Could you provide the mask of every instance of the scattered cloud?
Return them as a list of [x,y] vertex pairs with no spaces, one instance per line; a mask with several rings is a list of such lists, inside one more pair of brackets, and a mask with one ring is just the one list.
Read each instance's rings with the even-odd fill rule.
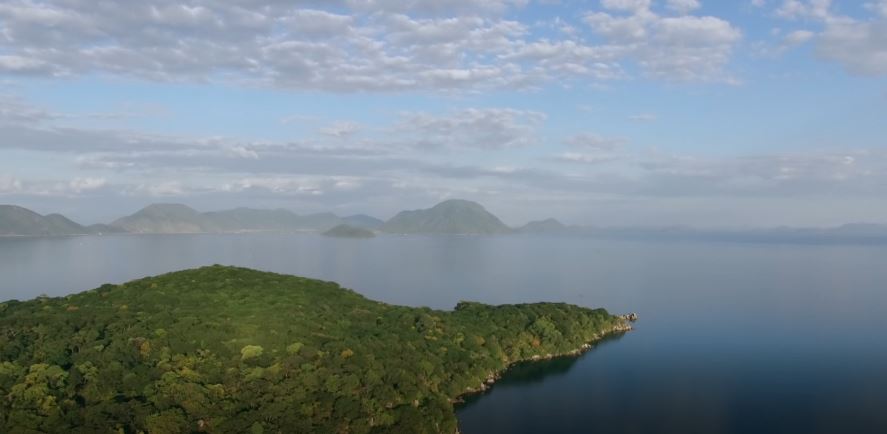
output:
[[616,160],[618,157],[610,153],[598,152],[574,152],[570,151],[561,153],[557,157],[558,160],[566,162],[588,164],[597,164],[609,162]]
[[[741,33],[725,20],[709,16],[688,16],[699,7],[699,0],[666,0],[667,9],[679,16],[661,18],[650,11],[651,1],[604,0],[601,5],[611,13],[591,13],[586,20],[606,41],[601,44],[590,43],[583,30],[558,18],[559,37],[536,34],[528,25],[506,18],[527,4],[527,0],[361,1],[302,2],[290,3],[273,0],[252,0],[248,3],[198,1],[185,5],[167,0],[150,0],[133,4],[92,2],[87,0],[11,0],[0,6],[0,73],[36,76],[78,76],[97,74],[133,77],[156,81],[229,82],[336,92],[424,90],[448,91],[499,88],[531,88],[555,81],[588,79],[607,80],[626,77],[622,62],[634,60],[655,78],[670,80],[711,80],[722,72]],[[619,32],[634,27],[647,33],[641,42],[620,37]],[[628,13],[629,17],[610,15]]]
[[617,160],[623,157],[622,150],[628,143],[628,139],[610,137],[606,137],[594,134],[585,133],[571,136],[564,139],[564,143],[570,149],[555,156],[555,160],[570,163],[597,164],[609,162]]
[[22,190],[22,185],[21,181],[14,177],[9,175],[0,175],[0,194],[4,194],[17,193]]
[[616,11],[622,11],[638,13],[641,12],[648,11],[652,4],[652,0],[601,0],[601,6],[605,9]]
[[130,104],[117,111],[76,113],[65,113],[52,111],[28,102],[15,95],[0,93],[0,124],[28,124],[33,125],[50,121],[69,120],[79,120],[83,119],[105,121],[114,121],[124,119],[140,117],[157,116],[165,113],[164,109],[156,106],[142,106]]
[[778,57],[793,49],[808,43],[816,38],[816,33],[809,30],[797,30],[784,34],[781,28],[774,28],[771,32],[776,41],[772,43],[761,41],[755,43],[756,54],[765,57]]
[[805,30],[796,30],[786,35],[783,40],[783,45],[786,47],[792,47],[803,44],[809,41],[815,37],[815,33],[811,31]]
[[[6,158],[0,169],[0,195],[7,197],[93,198],[102,195],[131,200],[216,198],[219,202],[312,203],[324,210],[343,204],[425,204],[439,198],[462,196],[504,201],[503,197],[539,197],[578,202],[604,197],[628,201],[690,199],[877,197],[887,185],[887,154],[875,149],[838,148],[797,153],[781,152],[711,156],[640,150],[655,143],[632,143],[621,137],[558,132],[542,111],[486,105],[501,99],[485,91],[526,89],[529,97],[553,87],[618,90],[619,85],[601,83],[641,76],[664,82],[736,83],[732,62],[745,37],[736,22],[709,13],[698,0],[598,0],[573,15],[531,23],[521,19],[530,0],[295,0],[241,0],[228,2],[151,0],[130,4],[76,0],[9,0],[0,4],[0,95],[0,150]],[[401,92],[411,100],[411,109],[378,124],[303,113],[278,119],[302,136],[287,140],[253,140],[223,136],[152,133],[118,121],[148,113],[136,106],[91,113],[64,113],[42,107],[7,93],[28,77],[78,78],[111,76],[154,81],[285,89],[314,92]],[[836,63],[855,75],[887,76],[887,0],[869,0],[850,17],[836,2],[825,0],[750,0],[745,7],[767,8],[766,17],[779,19],[782,30],[767,37],[771,54],[805,45],[820,59]],[[614,115],[590,92],[588,102],[574,108],[603,118]],[[616,116],[638,123],[658,121],[656,113],[624,113]],[[16,169],[14,160],[37,162],[25,173]],[[111,128],[86,128],[97,123]]]
[[878,14],[882,17],[887,18],[887,0],[880,0],[866,3],[866,7],[870,10]]
[[776,11],[776,15],[790,19],[807,18],[825,20],[831,18],[830,11],[832,0],[784,0],[781,6]]
[[320,133],[330,137],[341,138],[349,138],[360,132],[360,125],[356,123],[348,121],[338,121],[320,129]]
[[108,186],[108,182],[105,178],[87,177],[76,177],[67,181],[63,181],[48,179],[28,179],[24,180],[8,175],[0,175],[0,195],[16,195],[58,197],[79,197],[103,189]]
[[822,31],[814,32],[804,30],[793,32],[786,37],[785,44],[791,46],[811,40],[815,41],[816,53],[821,59],[838,63],[854,75],[881,76],[887,75],[887,13],[887,1],[867,2],[868,9],[876,12],[875,16],[864,18],[855,18],[837,13],[831,0],[785,0],[776,10],[776,15],[789,20],[805,20],[819,23],[822,27]]
[[72,193],[82,193],[88,191],[99,189],[107,185],[107,179],[102,178],[85,177],[87,178],[76,178],[68,182],[66,189]]
[[[633,197],[660,196],[709,197],[844,194],[874,194],[887,184],[887,153],[863,149],[840,151],[711,158],[689,155],[674,155],[633,149],[627,139],[586,133],[563,137],[564,151],[532,164],[509,163],[504,149],[545,149],[542,132],[546,116],[539,112],[506,108],[468,108],[439,113],[407,112],[383,131],[382,137],[353,138],[354,126],[336,122],[317,138],[290,142],[244,141],[223,137],[163,136],[123,130],[82,129],[56,126],[58,119],[20,99],[6,98],[0,130],[2,149],[44,154],[49,158],[77,156],[73,168],[82,172],[64,181],[28,177],[0,176],[0,194],[73,197],[99,193],[141,197],[165,197],[236,194],[287,195],[328,199],[370,194],[380,197],[393,193],[405,182],[425,186],[436,192],[482,186],[489,192],[520,185],[528,191],[599,194]],[[483,152],[485,157],[472,164],[465,164],[464,151]],[[621,170],[610,170],[616,163]]]
[[318,179],[289,177],[273,177],[255,178],[256,177],[239,179],[231,183],[222,185],[221,190],[231,192],[240,192],[257,189],[263,189],[274,193],[295,194],[303,194],[316,195],[323,194],[323,190]]
[[187,195],[191,192],[178,181],[162,181],[158,182],[150,182],[139,184],[135,186],[125,186],[123,190],[123,194],[128,195],[146,195],[150,197],[179,197]]
[[817,55],[823,59],[840,63],[850,72],[861,75],[880,76],[887,75],[887,23],[887,19],[883,18],[875,21],[840,20],[827,24],[826,29],[817,37]]
[[0,72],[10,74],[35,75],[57,75],[60,71],[48,62],[23,56],[15,55],[0,55]]
[[700,0],[667,0],[667,7],[671,10],[677,13],[682,14],[686,14],[701,7],[701,3]]
[[232,156],[238,158],[251,159],[256,160],[260,158],[258,153],[256,149],[252,148],[242,145],[230,145],[226,147],[227,153]]
[[41,108],[28,103],[16,96],[0,94],[0,124],[7,123],[19,124],[20,123],[34,124],[53,119],[59,116],[49,112]]
[[763,196],[782,196],[803,195],[824,196],[840,194],[869,196],[882,187],[887,178],[881,175],[887,166],[887,153],[873,150],[848,150],[841,152],[824,151],[793,154],[779,154],[744,156],[717,159],[689,156],[652,154],[645,156],[639,165],[646,171],[649,193],[670,195],[677,191],[681,191],[680,195]]
[[628,143],[627,139],[620,138],[604,137],[599,135],[585,133],[567,137],[563,142],[574,149],[605,151],[613,151]]
[[546,115],[540,112],[500,108],[470,108],[439,115],[421,112],[415,113],[404,113],[395,130],[412,142],[411,146],[434,149],[448,148],[453,149],[470,149],[489,150],[525,147],[539,143],[537,129],[546,120]]
[[677,1],[669,3],[678,14],[678,16],[661,16],[651,11],[651,1],[636,0],[611,0],[600,3],[608,12],[593,12],[586,14],[585,21],[596,34],[607,41],[609,51],[617,57],[632,59],[651,77],[671,81],[708,81],[730,83],[736,81],[726,70],[735,46],[742,38],[741,30],[725,20],[712,16],[701,16],[687,15],[692,9],[691,2]]

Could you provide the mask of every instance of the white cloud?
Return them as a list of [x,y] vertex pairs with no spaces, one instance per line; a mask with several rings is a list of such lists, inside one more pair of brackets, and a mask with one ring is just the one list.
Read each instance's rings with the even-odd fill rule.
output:
[[683,15],[675,17],[664,17],[654,14],[645,2],[620,4],[619,10],[631,11],[630,15],[616,15],[606,12],[593,12],[586,15],[585,20],[595,33],[607,40],[609,49],[618,56],[633,59],[651,76],[658,79],[677,81],[706,81],[729,82],[735,81],[725,70],[735,46],[742,39],[742,32],[727,21],[716,17]]
[[[882,0],[874,3],[867,3],[868,8],[880,14],[866,19],[861,19],[840,15],[835,12],[831,0],[785,0],[776,11],[778,16],[788,19],[804,19],[820,22],[824,29],[816,34],[805,31],[794,32],[786,38],[786,44],[797,43],[812,39],[816,40],[816,54],[822,59],[838,63],[851,73],[862,75],[880,76],[887,75],[887,13],[887,2]],[[795,37],[795,42],[789,39]]]
[[347,15],[343,15],[327,12],[322,10],[306,9],[301,9],[284,16],[280,20],[281,24],[295,34],[319,37],[334,37],[344,35],[353,31],[352,27],[355,23],[354,17]]
[[839,193],[855,195],[870,195],[879,190],[882,179],[881,171],[887,166],[887,153],[870,150],[847,150],[831,152],[824,151],[795,154],[768,154],[716,159],[685,155],[674,156],[651,154],[641,159],[641,165],[647,173],[647,189],[659,193],[682,191],[681,195],[815,195],[831,195]]
[[6,194],[17,193],[22,190],[22,185],[21,181],[14,177],[9,175],[0,175],[0,194]]
[[288,175],[287,175],[285,176],[261,177],[244,177],[222,185],[218,189],[223,192],[236,193],[263,190],[276,194],[318,196],[326,194],[359,190],[365,186],[367,179],[361,177],[347,176]]
[[131,195],[146,195],[154,197],[172,197],[186,195],[186,187],[179,181],[164,181],[160,182],[151,182],[140,184],[131,191],[126,192]]
[[240,158],[251,159],[259,159],[259,155],[257,151],[247,146],[239,145],[231,145],[226,148],[228,153],[233,156]]
[[60,71],[47,62],[41,60],[18,55],[0,55],[0,72],[7,73],[12,73],[50,75],[56,74]]
[[13,95],[8,95],[0,94],[0,124],[7,123],[19,124],[24,123],[28,124],[41,122],[57,118],[59,116],[25,101]]
[[372,12],[381,11],[401,13],[412,13],[436,16],[456,13],[461,14],[500,14],[509,9],[522,7],[527,4],[529,0],[406,0],[348,0],[348,4],[355,10],[366,12]]
[[649,10],[653,0],[601,0],[601,6],[606,9],[617,11],[639,12]]
[[676,12],[680,14],[686,14],[701,7],[701,3],[700,0],[667,0],[667,7],[671,10]]
[[856,74],[878,76],[887,75],[887,20],[882,20],[870,22],[850,21],[842,21],[829,24],[823,32],[818,36],[817,53],[822,59],[838,62],[851,72]]
[[360,132],[360,125],[356,123],[348,121],[338,121],[320,129],[320,133],[329,136],[339,138],[349,138]]
[[879,14],[883,17],[887,18],[887,0],[881,0],[877,1],[866,3],[867,8]]
[[546,118],[545,114],[539,112],[499,108],[470,108],[439,115],[424,113],[405,113],[396,128],[399,133],[405,134],[407,139],[421,147],[436,148],[457,148],[490,150],[523,147],[538,143],[537,129]]
[[[134,3],[53,0],[37,3],[27,0],[10,0],[0,7],[0,72],[34,75],[67,75],[108,74],[162,81],[218,81],[337,92],[431,89],[440,91],[538,87],[546,83],[588,79],[605,80],[625,77],[621,64],[625,59],[648,60],[656,78],[687,80],[707,77],[713,70],[702,61],[688,62],[693,56],[711,58],[720,68],[730,53],[712,27],[701,28],[700,41],[711,40],[715,50],[703,53],[698,42],[690,52],[682,52],[682,48],[645,39],[644,47],[632,47],[619,33],[640,32],[637,38],[669,36],[675,26],[650,13],[650,0],[604,0],[607,10],[632,14],[628,18],[601,14],[595,29],[611,41],[592,45],[580,30],[561,20],[557,27],[570,30],[552,38],[534,33],[528,25],[507,18],[509,12],[525,6],[526,0],[306,1],[292,3],[273,0],[218,2],[199,0],[185,5],[169,0],[150,0]],[[682,15],[698,6],[697,0],[669,0],[668,6]],[[684,60],[648,59],[662,49]],[[715,17],[676,17],[705,24]]]
[[617,160],[623,157],[621,153],[622,148],[628,143],[627,139],[611,137],[605,137],[600,135],[588,133],[584,133],[565,137],[564,142],[571,150],[555,155],[555,159],[564,162],[590,164],[598,164]]
[[828,19],[831,15],[830,11],[832,0],[784,0],[781,6],[776,10],[776,14],[781,17],[794,19],[801,18]]
[[599,164],[612,161],[616,159],[614,155],[607,154],[584,152],[565,152],[558,155],[557,158],[562,161],[569,162],[587,164]]
[[557,76],[567,78],[578,75],[591,77],[603,80],[622,78],[627,77],[619,62],[620,54],[611,48],[590,46],[577,43],[573,41],[539,41],[531,43],[522,44],[509,53],[499,57],[506,61],[529,62],[542,66],[549,77]]
[[782,55],[786,52],[814,40],[817,36],[816,32],[808,30],[797,30],[784,34],[782,29],[774,28],[771,32],[774,38],[778,38],[778,42],[772,44],[763,42],[756,43],[755,49],[761,56],[768,57],[774,57]]
[[12,176],[0,175],[0,194],[9,195],[37,196],[54,197],[76,197],[86,193],[95,192],[108,186],[108,180],[98,177],[76,177],[66,181],[42,179],[29,179],[23,180]]
[[811,31],[805,30],[796,30],[786,35],[783,40],[783,45],[790,47],[800,45],[807,42],[815,37],[815,33]]
[[608,151],[612,151],[617,149],[628,143],[628,140],[621,138],[606,137],[595,134],[584,133],[567,137],[564,141],[564,143],[571,147],[585,150]]
[[274,193],[319,195],[324,193],[318,178],[302,177],[254,177],[239,179],[232,183],[223,185],[221,190],[232,192],[240,192],[255,189],[264,189]]
[[[40,179],[36,171],[21,177],[0,174],[0,193],[14,201],[44,199],[42,209],[49,209],[62,198],[110,203],[179,200],[189,203],[205,200],[215,207],[311,204],[315,209],[330,210],[344,204],[359,204],[357,211],[369,211],[379,200],[392,210],[414,203],[432,203],[437,197],[464,196],[508,202],[517,197],[543,197],[590,203],[603,196],[627,201],[672,200],[726,201],[737,198],[794,200],[799,197],[818,199],[836,197],[877,198],[887,181],[887,153],[874,149],[843,149],[787,154],[736,155],[716,158],[699,155],[671,155],[633,149],[626,139],[592,134],[561,137],[546,126],[546,116],[539,112],[509,108],[483,108],[473,107],[440,112],[406,112],[390,123],[346,140],[320,134],[293,141],[248,141],[224,137],[159,136],[140,132],[58,127],[64,121],[53,117],[34,123],[31,116],[0,124],[0,151],[13,149],[35,161],[48,161],[47,167],[56,167],[73,156],[78,160],[54,179]],[[498,151],[524,147],[519,153]],[[17,100],[16,104],[28,106],[27,101]]]
[[77,178],[73,179],[66,184],[65,189],[68,192],[79,194],[88,191],[99,189],[107,185],[108,183],[106,179],[103,178],[87,177],[85,178]]

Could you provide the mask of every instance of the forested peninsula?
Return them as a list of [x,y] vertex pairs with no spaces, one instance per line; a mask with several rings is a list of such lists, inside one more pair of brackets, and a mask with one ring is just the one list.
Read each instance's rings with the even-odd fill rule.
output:
[[232,267],[212,266],[102,287],[67,297],[3,302],[0,311],[0,432],[157,433],[454,433],[459,431],[453,405],[463,395],[482,390],[512,363],[580,352],[603,336],[631,329],[627,320],[604,311],[556,303],[493,306],[463,301],[452,311],[396,306],[370,300],[334,283]]

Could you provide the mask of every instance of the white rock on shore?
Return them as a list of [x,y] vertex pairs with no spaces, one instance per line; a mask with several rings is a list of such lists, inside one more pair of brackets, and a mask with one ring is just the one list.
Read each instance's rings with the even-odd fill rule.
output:
[[630,313],[618,316],[618,317],[622,319],[630,322],[634,322],[638,320],[638,316],[637,314],[632,312],[633,313]]

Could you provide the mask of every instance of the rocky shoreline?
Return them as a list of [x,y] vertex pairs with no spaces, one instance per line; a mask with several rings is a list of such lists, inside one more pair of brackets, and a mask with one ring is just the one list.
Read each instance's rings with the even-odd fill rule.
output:
[[[619,315],[615,317],[622,320],[622,322],[603,332],[593,335],[591,340],[574,350],[563,353],[540,355],[536,355],[526,359],[522,359],[511,362],[504,368],[497,372],[491,372],[483,382],[478,387],[474,388],[469,387],[465,392],[450,401],[453,405],[463,404],[466,397],[484,393],[488,390],[510,369],[515,365],[526,362],[532,362],[548,360],[564,357],[578,357],[593,348],[595,344],[599,342],[606,337],[613,335],[627,332],[633,330],[632,323],[638,320],[638,316],[635,312],[623,315]],[[459,434],[458,430],[455,434]]]

